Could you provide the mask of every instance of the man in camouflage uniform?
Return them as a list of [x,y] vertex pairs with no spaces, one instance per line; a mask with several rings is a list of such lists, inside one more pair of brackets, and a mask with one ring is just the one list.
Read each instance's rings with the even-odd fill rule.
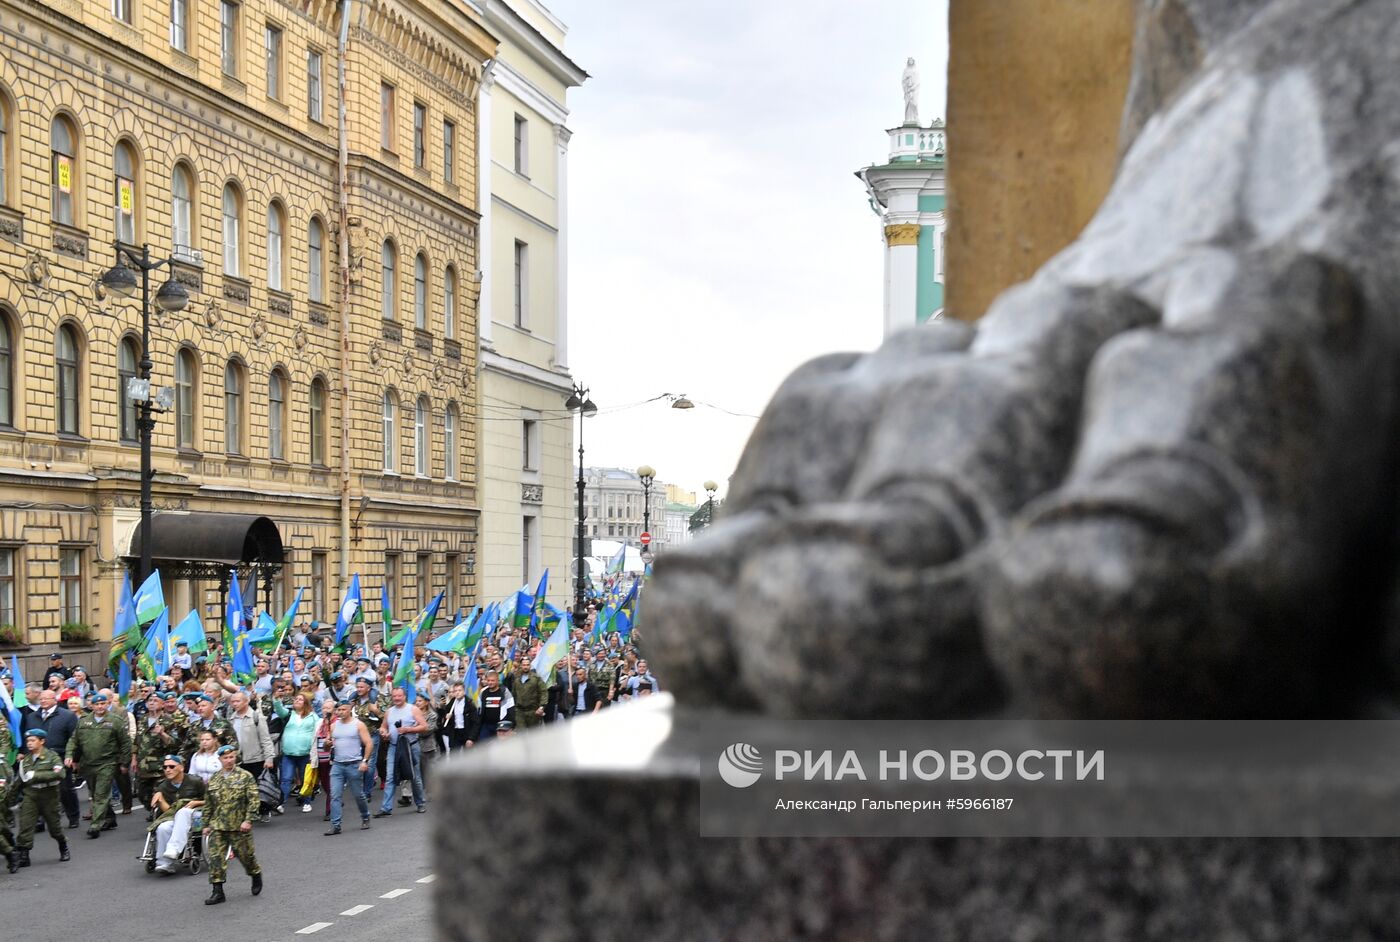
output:
[[259,799],[257,784],[252,775],[239,767],[237,746],[227,745],[219,747],[218,752],[222,767],[207,783],[203,810],[203,829],[209,863],[209,875],[212,891],[205,905],[214,905],[227,901],[222,887],[226,878],[226,860],[230,847],[252,880],[251,890],[253,895],[259,895],[263,885],[261,869],[256,859],[252,836],[252,823],[258,815]]
[[137,798],[147,810],[146,821],[152,821],[152,795],[163,779],[163,756],[179,751],[181,744],[176,732],[169,728],[170,717],[165,708],[165,701],[158,695],[152,694],[145,700],[146,708],[145,714],[137,721],[136,752],[136,786]]
[[47,732],[39,727],[26,732],[25,744],[27,752],[18,760],[17,776],[23,787],[18,836],[16,842],[19,867],[30,867],[29,851],[33,848],[33,836],[37,822],[42,816],[47,831],[58,844],[61,862],[70,860],[70,852],[59,821],[59,784],[65,777],[63,758],[46,748]]
[[198,747],[199,734],[206,729],[212,730],[221,745],[236,745],[235,732],[227,720],[217,714],[213,700],[206,694],[189,694],[195,705],[196,717],[188,722],[183,746],[181,753],[187,765]]
[[359,677],[356,681],[356,697],[350,701],[354,715],[364,724],[371,734],[371,754],[367,757],[368,768],[364,775],[363,791],[367,801],[375,781],[377,758],[380,752],[380,729],[384,715],[388,706],[387,698],[378,695],[367,678]]
[[608,706],[613,698],[615,679],[615,668],[609,664],[601,648],[595,652],[594,661],[588,673],[588,682],[596,691],[604,708]]
[[5,761],[13,744],[12,737],[8,723],[0,720],[0,851],[5,857],[9,874],[18,870],[18,854],[13,843],[11,803],[10,765]]
[[510,682],[510,689],[515,701],[516,713],[516,720],[522,728],[527,729],[539,726],[543,723],[544,710],[548,699],[548,690],[543,680],[533,671],[528,657],[522,654],[517,660],[517,668],[514,676]]
[[100,692],[91,698],[92,713],[80,719],[74,734],[68,742],[64,764],[86,778],[92,805],[92,823],[86,834],[90,839],[99,837],[101,831],[114,829],[118,826],[111,807],[111,791],[117,766],[130,766],[133,752],[125,715],[118,721],[108,716],[108,697]]

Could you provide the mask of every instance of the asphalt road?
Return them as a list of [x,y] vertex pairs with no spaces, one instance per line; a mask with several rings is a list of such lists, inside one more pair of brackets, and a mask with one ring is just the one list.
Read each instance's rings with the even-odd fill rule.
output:
[[0,865],[0,926],[15,939],[162,938],[248,942],[285,942],[318,938],[339,941],[431,938],[432,898],[429,834],[437,818],[432,802],[422,816],[396,806],[391,817],[373,820],[371,829],[363,832],[352,800],[342,836],[326,837],[320,796],[313,813],[303,814],[293,806],[269,824],[255,824],[254,839],[266,886],[259,897],[250,896],[249,879],[236,860],[230,861],[225,904],[205,907],[202,901],[210,894],[206,871],[194,877],[183,870],[171,878],[148,873],[139,859],[146,826],[142,811],[118,817],[119,827],[95,840],[86,839],[84,829],[65,830],[74,859],[60,864],[55,843],[47,834],[36,834],[31,866],[9,875]]

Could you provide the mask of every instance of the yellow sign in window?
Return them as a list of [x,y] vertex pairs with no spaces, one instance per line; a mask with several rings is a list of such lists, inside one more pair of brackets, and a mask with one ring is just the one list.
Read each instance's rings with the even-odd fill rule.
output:
[[71,158],[61,155],[56,157],[58,185],[61,192],[65,193],[71,193],[72,179],[72,169]]
[[122,213],[128,216],[132,214],[134,201],[133,185],[132,181],[118,177],[119,206]]

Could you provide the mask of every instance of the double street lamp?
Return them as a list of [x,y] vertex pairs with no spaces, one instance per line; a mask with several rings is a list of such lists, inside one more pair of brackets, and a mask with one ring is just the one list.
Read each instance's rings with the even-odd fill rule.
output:
[[712,525],[714,521],[714,498],[719,486],[716,481],[710,480],[704,481],[703,488],[708,492],[706,527]]
[[650,518],[649,514],[650,506],[649,502],[651,489],[654,482],[656,471],[649,465],[644,465],[638,468],[637,473],[644,492],[643,519],[643,533],[650,534]]
[[[143,244],[140,250],[116,243],[116,265],[100,276],[100,282],[107,291],[122,298],[134,297],[139,283],[141,295],[141,357],[138,365],[138,375],[121,394],[139,402],[139,416],[136,423],[140,448],[141,478],[140,486],[141,552],[138,585],[152,573],[152,433],[155,425],[150,387],[152,362],[150,351],[151,272],[171,264],[169,259],[152,259],[149,244]],[[188,290],[173,277],[161,284],[155,295],[155,304],[162,312],[173,313],[183,310],[190,301]],[[139,278],[132,268],[140,271]]]
[[597,407],[589,396],[589,390],[580,384],[574,384],[572,392],[565,403],[565,408],[572,413],[577,413],[579,418],[577,500],[577,532],[574,624],[577,628],[583,626],[586,620],[585,585],[587,573],[585,553],[585,489],[584,466],[583,418],[597,414]]

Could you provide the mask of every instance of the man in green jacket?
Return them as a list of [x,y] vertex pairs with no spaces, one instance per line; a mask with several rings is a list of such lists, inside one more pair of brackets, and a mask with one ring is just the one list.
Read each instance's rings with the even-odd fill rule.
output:
[[86,835],[91,839],[99,838],[101,831],[114,829],[118,826],[111,807],[111,789],[118,766],[129,766],[133,759],[132,741],[124,717],[120,721],[108,716],[109,703],[106,694],[99,693],[90,698],[92,712],[81,719],[67,745],[65,765],[86,777],[92,806],[92,821]]
[[238,765],[238,750],[236,746],[224,745],[217,750],[222,768],[207,783],[203,813],[203,822],[212,891],[206,906],[226,902],[223,886],[226,878],[227,855],[231,848],[252,880],[252,895],[259,895],[263,885],[261,868],[256,859],[252,836],[252,823],[258,816],[259,798],[257,785],[252,775]]
[[544,711],[548,698],[548,690],[543,680],[533,671],[528,657],[522,654],[518,659],[517,671],[511,681],[511,690],[516,709],[516,720],[522,728],[533,728],[543,724]]
[[47,732],[41,728],[27,730],[25,737],[26,753],[18,760],[17,777],[24,787],[20,811],[19,833],[17,837],[18,867],[30,867],[29,851],[33,848],[33,836],[37,822],[42,816],[47,831],[58,844],[61,862],[70,860],[70,852],[59,821],[59,784],[65,777],[63,760],[55,753],[46,748]]

